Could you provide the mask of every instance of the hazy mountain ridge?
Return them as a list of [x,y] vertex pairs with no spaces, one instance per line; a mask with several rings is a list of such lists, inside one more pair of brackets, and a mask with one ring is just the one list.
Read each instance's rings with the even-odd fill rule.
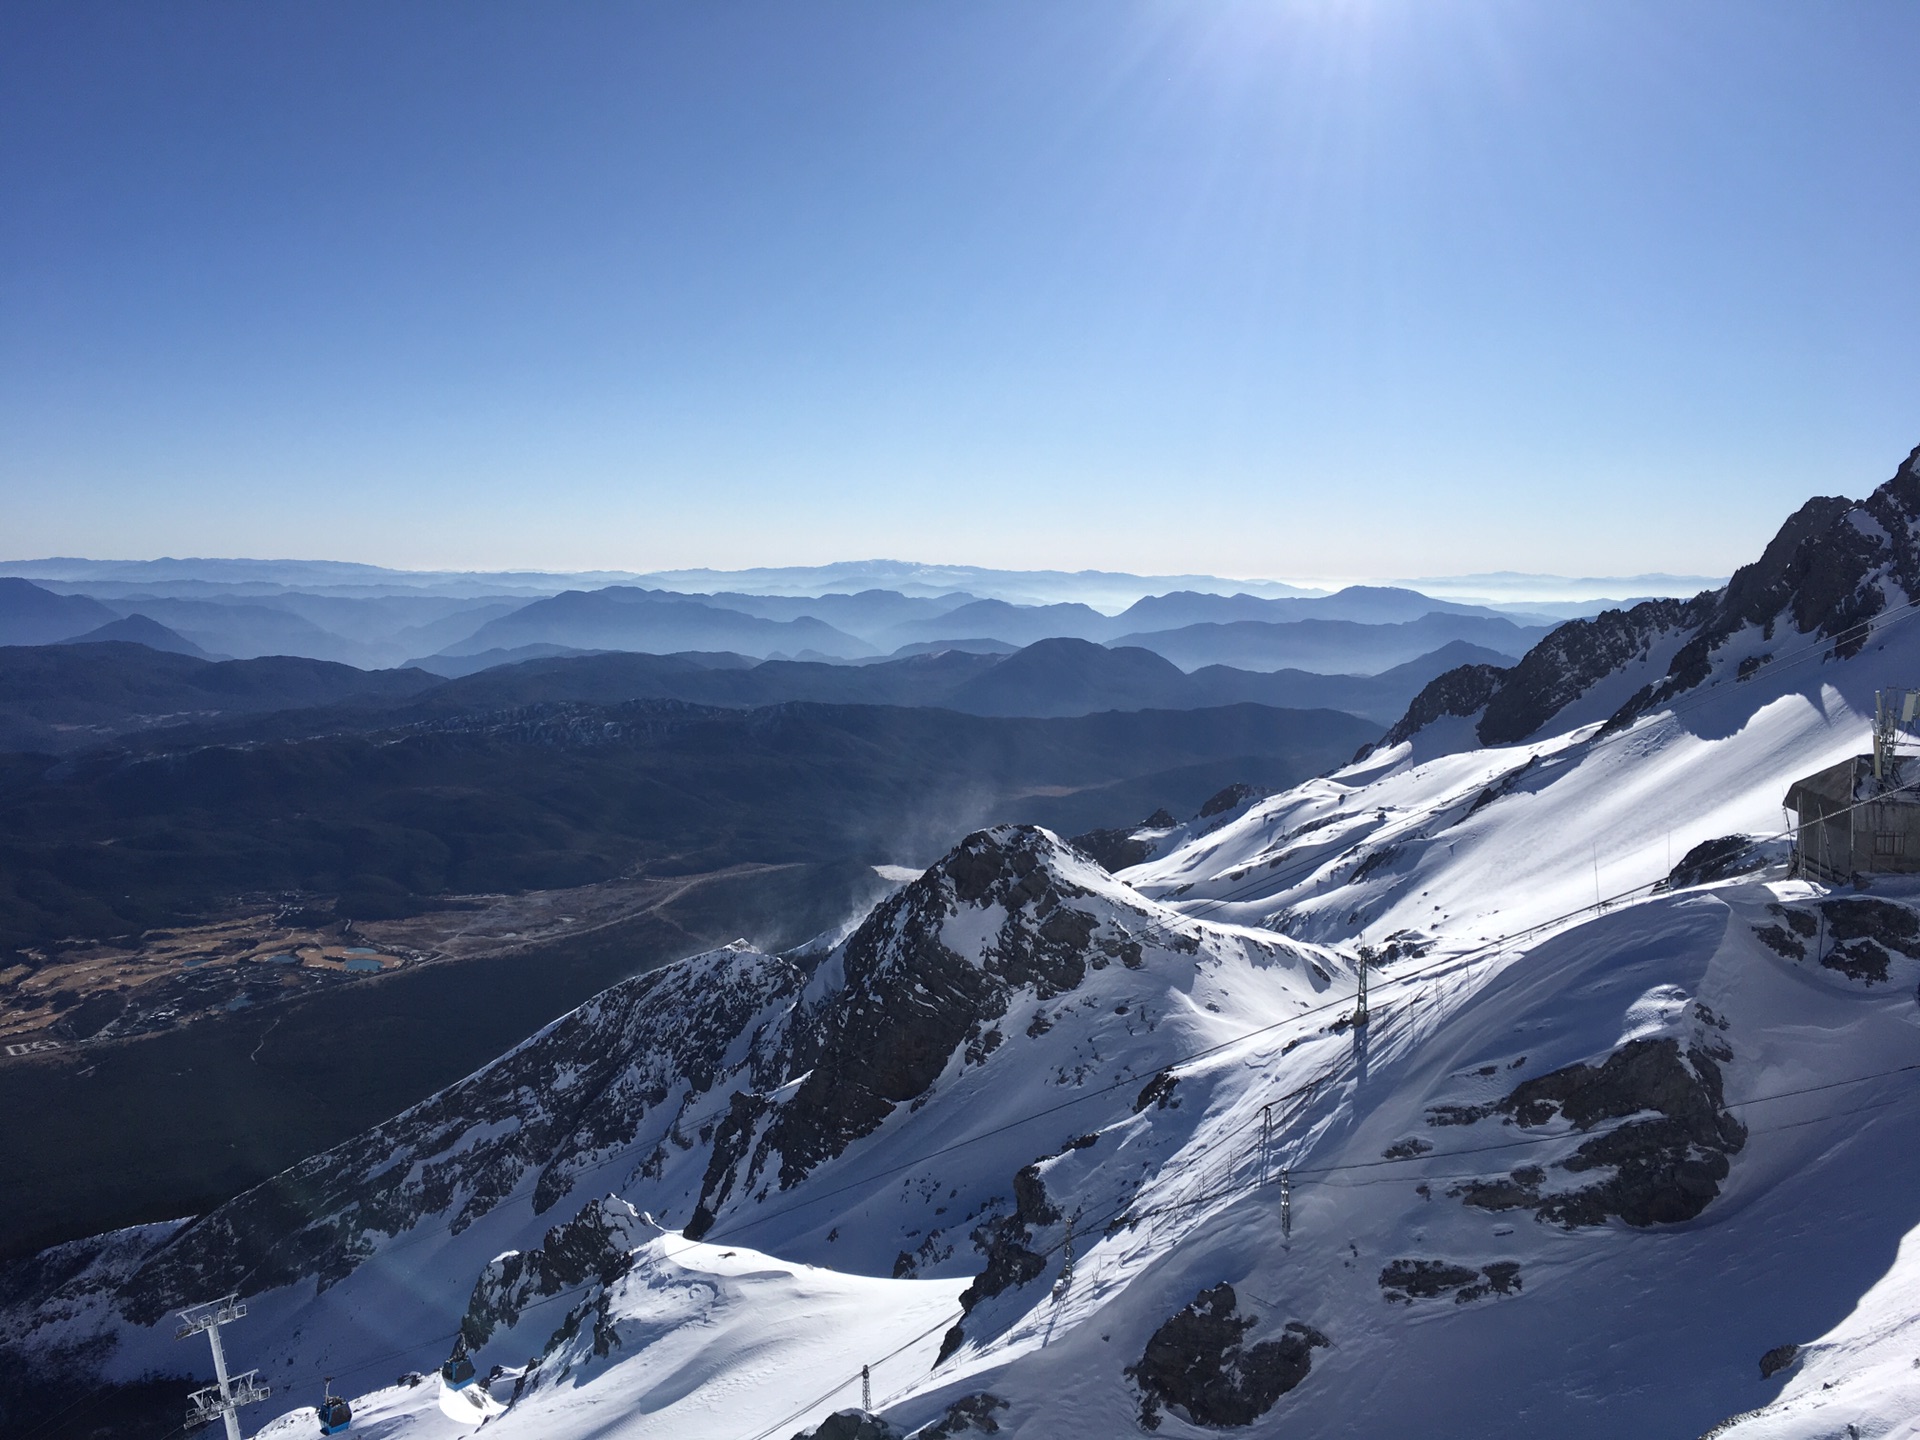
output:
[[73,644],[100,643],[106,641],[136,644],[153,650],[186,655],[193,658],[211,661],[230,657],[212,655],[176,632],[140,613],[136,612],[62,643]]
[[24,580],[0,577],[0,645],[35,645],[69,640],[120,618],[114,612],[88,597],[56,595]]
[[[1381,670],[1413,657],[1398,633],[1360,629],[1342,633],[1340,652],[1328,656],[1322,635],[1287,628],[1304,620],[1337,620],[1360,626],[1400,625],[1432,615],[1455,616],[1460,624],[1439,624],[1425,649],[1463,638],[1516,655],[1526,648],[1529,626],[1548,617],[1429,598],[1405,588],[1354,586],[1332,594],[1283,597],[1186,589],[1132,597],[1109,613],[1077,601],[1026,603],[960,591],[920,596],[880,589],[795,596],[738,592],[686,593],[622,585],[527,594],[504,584],[485,594],[464,583],[453,590],[405,587],[278,589],[259,581],[216,583],[193,575],[188,561],[176,580],[42,580],[38,583],[78,597],[90,582],[100,603],[118,615],[147,614],[210,653],[241,657],[288,652],[371,668],[414,662],[450,674],[535,653],[620,649],[655,653],[729,649],[757,657],[867,659],[912,648],[989,641],[1018,648],[1042,639],[1066,637],[1138,645],[1172,655],[1188,670],[1210,658],[1186,659],[1206,632],[1178,633],[1195,624],[1237,624],[1237,663],[1255,669]],[[33,644],[74,638],[58,626],[33,632]],[[271,573],[272,565],[236,562],[235,574]],[[73,573],[119,573],[78,563],[63,568]]]
[[[1460,642],[1375,676],[1329,676],[1300,671],[1256,672],[1213,666],[1187,674],[1152,653],[1070,640],[1046,641],[1010,656],[945,649],[861,666],[812,661],[763,661],[728,653],[563,655],[494,665],[450,680],[419,670],[365,672],[287,656],[235,661],[218,673],[153,662],[135,652],[78,650],[81,638],[57,646],[0,648],[0,749],[66,753],[145,734],[164,744],[360,730],[470,710],[558,701],[610,704],[639,699],[676,699],[711,705],[749,707],[798,701],[940,707],[981,715],[1065,717],[1111,709],[1200,708],[1249,702],[1286,709],[1338,709],[1383,725],[1398,716],[1423,683],[1455,664],[1505,659]],[[255,718],[266,711],[286,711],[273,725]],[[156,648],[181,649],[151,634]]]

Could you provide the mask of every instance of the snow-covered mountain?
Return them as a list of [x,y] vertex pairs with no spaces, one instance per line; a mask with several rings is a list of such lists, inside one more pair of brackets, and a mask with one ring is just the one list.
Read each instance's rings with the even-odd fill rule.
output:
[[[65,1246],[5,1275],[1,1339],[14,1365],[111,1382],[205,1367],[204,1341],[174,1342],[172,1309],[237,1291],[251,1313],[226,1335],[230,1355],[275,1387],[265,1434],[310,1435],[321,1377],[332,1374],[371,1435],[759,1437],[993,1433],[1091,1440],[1134,1433],[1747,1436],[1916,1435],[1915,1267],[1920,1231],[1920,877],[1837,893],[1787,875],[1780,803],[1789,781],[1862,750],[1875,688],[1920,685],[1920,450],[1868,502],[1812,501],[1725,590],[1562,625],[1511,670],[1472,666],[1436,680],[1385,742],[1344,769],[1276,796],[1232,795],[1194,821],[1139,832],[1139,862],[1115,874],[1047,831],[1009,826],[977,833],[841,934],[780,956],[739,944],[618,985],[429,1101],[197,1219]],[[459,1337],[492,1383],[450,1392],[431,1373]],[[1371,1013],[1354,1016],[1363,963]]]

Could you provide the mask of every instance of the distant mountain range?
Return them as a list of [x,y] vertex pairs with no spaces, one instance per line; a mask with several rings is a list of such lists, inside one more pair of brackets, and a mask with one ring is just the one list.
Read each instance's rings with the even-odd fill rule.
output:
[[55,594],[18,578],[0,578],[0,645],[40,645],[68,640],[120,618],[115,612],[87,596]]
[[76,637],[68,643],[77,644],[116,642],[140,645],[152,650],[183,655],[205,660],[225,658],[211,654],[164,625],[142,614],[136,613],[110,622]]
[[[216,657],[300,656],[373,669],[413,664],[447,675],[542,656],[610,650],[652,653],[729,652],[751,657],[862,662],[945,648],[1012,651],[1045,639],[1070,638],[1152,651],[1189,671],[1220,663],[1247,670],[1369,674],[1393,668],[1456,640],[1517,659],[1560,618],[1439,599],[1397,587],[1350,587],[1334,594],[1277,596],[1181,589],[1139,597],[1114,614],[1075,599],[1029,604],[963,591],[925,596],[878,588],[798,597],[734,591],[695,594],[620,584],[551,593],[345,593],[342,588],[273,590],[254,578],[226,584],[188,573],[172,579],[0,580],[0,644],[63,643],[134,616],[159,628],[142,632],[156,647]],[[264,562],[233,562],[240,576],[256,575]],[[153,563],[149,576],[187,562]]]
[[[866,665],[752,659],[732,653],[647,654],[620,652],[535,658],[446,679],[416,668],[370,672],[299,656],[210,662],[156,643],[168,632],[153,622],[120,621],[69,644],[0,648],[0,750],[69,753],[148,733],[174,740],[276,711],[277,739],[333,730],[354,730],[547,703],[618,704],[656,698],[738,709],[800,702],[947,709],[983,717],[1065,718],[1107,711],[1190,710],[1248,703],[1278,708],[1341,710],[1384,729],[1434,677],[1461,666],[1499,666],[1507,657],[1457,641],[1375,676],[1322,675],[1296,670],[1257,672],[1213,665],[1188,673],[1150,651],[1065,638],[1047,639],[1008,655],[949,649]],[[147,643],[113,642],[112,629],[123,634],[161,632]]]

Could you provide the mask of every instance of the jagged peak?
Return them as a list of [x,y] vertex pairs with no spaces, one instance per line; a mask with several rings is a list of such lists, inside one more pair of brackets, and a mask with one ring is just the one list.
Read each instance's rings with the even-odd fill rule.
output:
[[777,1177],[784,1191],[882,1125],[900,1106],[918,1103],[952,1063],[983,1063],[1003,1041],[1003,1020],[1021,1000],[1047,1001],[1080,989],[1092,973],[1113,965],[1142,969],[1149,948],[1191,955],[1200,949],[1189,922],[1113,879],[1096,862],[1041,826],[1001,825],[969,834],[920,877],[880,903],[815,973],[792,1018],[777,1071],[799,1079],[780,1095],[738,1093],[718,1131],[689,1237],[704,1235],[728,1201]]
[[1087,858],[1051,831],[1037,825],[1001,824],[968,835],[922,876],[922,882],[947,885],[958,900],[968,904],[1003,903],[1037,871],[1044,871],[1051,879],[1077,893],[1090,884],[1100,885],[1100,872]]
[[1914,447],[1892,477],[1859,502],[1836,496],[1814,496],[1788,516],[1757,559],[1734,572],[1726,586],[1685,599],[1659,599],[1565,623],[1548,634],[1511,668],[1462,667],[1430,681],[1381,743],[1398,746],[1445,716],[1476,718],[1475,737],[1483,745],[1511,744],[1538,735],[1550,721],[1604,680],[1670,651],[1666,664],[1605,717],[1611,730],[1709,680],[1722,647],[1745,628],[1757,627],[1768,637],[1783,625],[1804,636],[1822,636],[1833,642],[1832,655],[1845,660],[1865,645],[1868,622],[1894,602],[1890,586],[1906,601],[1920,598],[1920,447]]

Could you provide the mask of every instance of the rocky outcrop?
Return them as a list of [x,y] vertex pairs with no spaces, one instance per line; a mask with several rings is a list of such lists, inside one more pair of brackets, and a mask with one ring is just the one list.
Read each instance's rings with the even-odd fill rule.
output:
[[1819,907],[1830,941],[1820,958],[1821,965],[1870,984],[1888,980],[1892,950],[1910,958],[1920,958],[1920,917],[1904,905],[1865,897],[1845,897],[1822,902]]
[[1415,1300],[1435,1298],[1450,1294],[1456,1304],[1469,1303],[1491,1294],[1516,1295],[1522,1288],[1520,1264],[1512,1261],[1496,1261],[1480,1268],[1443,1261],[1422,1259],[1400,1259],[1392,1262],[1380,1272],[1379,1283],[1385,1300],[1411,1305]]
[[908,1440],[953,1440],[961,1436],[1001,1433],[998,1414],[1009,1409],[1009,1403],[987,1391],[956,1400],[940,1418],[912,1432]]
[[1630,662],[1648,657],[1653,646],[1673,633],[1693,629],[1707,615],[1712,592],[1689,601],[1665,599],[1646,601],[1627,610],[1609,610],[1588,619],[1571,621],[1552,631],[1507,672],[1497,693],[1491,697],[1475,730],[1484,745],[1512,744],[1533,734],[1587,689]]
[[497,1328],[514,1326],[527,1306],[594,1281],[608,1287],[631,1269],[633,1252],[647,1240],[663,1232],[622,1199],[610,1195],[585,1208],[571,1220],[548,1231],[539,1247],[527,1252],[508,1252],[491,1261],[476,1282],[461,1329],[470,1350],[483,1348]]
[[1210,797],[1184,826],[1161,808],[1136,827],[1098,829],[1073,836],[1071,845],[1112,873],[1143,863],[1195,837],[1212,831],[1232,821],[1265,796],[1265,792],[1243,782],[1227,786]]
[[1663,893],[1738,877],[1761,868],[1766,864],[1766,857],[1755,845],[1750,835],[1738,834],[1709,840],[1691,848],[1663,879],[1653,887],[1653,893]]
[[797,1433],[792,1440],[903,1440],[903,1432],[882,1418],[859,1409],[848,1409],[834,1413],[819,1425]]
[[1236,809],[1241,809],[1261,797],[1261,792],[1246,783],[1235,783],[1222,789],[1203,803],[1196,816],[1196,821],[1203,821],[1222,816]]
[[1038,1161],[1021,1169],[1013,1178],[1014,1211],[1010,1214],[992,1216],[971,1232],[974,1246],[985,1258],[985,1266],[959,1297],[963,1319],[951,1327],[943,1339],[939,1360],[943,1361],[958,1350],[965,1338],[965,1318],[982,1302],[1029,1283],[1043,1275],[1048,1267],[1048,1252],[1035,1249],[1034,1229],[1059,1223],[1062,1212],[1049,1200]]
[[[1089,893],[1063,874],[1079,858],[1048,832],[1034,827],[1005,826],[972,834],[926,873],[881,903],[836,952],[842,985],[796,1015],[782,1058],[782,1074],[804,1076],[789,1099],[764,1115],[753,1107],[735,1107],[714,1137],[715,1166],[710,1167],[689,1235],[703,1234],[728,1194],[758,1185],[778,1157],[778,1187],[787,1189],[926,1092],[957,1051],[980,1060],[1000,1043],[1000,1025],[1018,995],[1043,1000],[1074,990],[1091,971],[1112,963],[1139,964],[1140,942],[1082,905]],[[946,941],[948,923],[965,910],[984,913],[992,932],[977,953],[961,954]]]
[[1500,1178],[1473,1181],[1448,1192],[1469,1205],[1491,1210],[1532,1209],[1538,1219],[1573,1227],[1601,1224],[1611,1216],[1638,1227],[1693,1219],[1715,1198],[1730,1169],[1729,1156],[1743,1148],[1747,1131],[1724,1107],[1720,1072],[1713,1058],[1697,1047],[1682,1055],[1677,1040],[1667,1037],[1627,1042],[1598,1065],[1575,1064],[1522,1083],[1501,1100],[1479,1107],[1435,1107],[1429,1114],[1430,1124],[1470,1124],[1497,1112],[1527,1130],[1561,1120],[1584,1132],[1605,1121],[1625,1121],[1584,1143],[1552,1167],[1572,1177],[1599,1171],[1603,1177],[1585,1186],[1550,1188],[1548,1170],[1538,1165],[1525,1165]]
[[1070,843],[1112,874],[1142,863],[1153,857],[1156,848],[1131,829],[1103,828],[1073,836]]
[[1238,1298],[1231,1284],[1222,1283],[1199,1293],[1195,1300],[1164,1322],[1149,1340],[1140,1361],[1124,1372],[1140,1388],[1140,1421],[1148,1430],[1160,1427],[1163,1409],[1173,1409],[1193,1424],[1218,1428],[1244,1426],[1260,1418],[1310,1374],[1312,1350],[1331,1344],[1325,1335],[1302,1322],[1288,1322],[1278,1338],[1247,1345],[1246,1337],[1259,1323],[1255,1316],[1238,1314]]
[[1471,664],[1448,671],[1432,680],[1415,696],[1403,718],[1390,728],[1379,744],[1388,747],[1402,743],[1424,728],[1447,716],[1469,717],[1480,713],[1497,694],[1510,671],[1504,668],[1486,664]]
[[[180,1231],[150,1259],[128,1287],[123,1305],[134,1320],[146,1324],[196,1297],[250,1285],[257,1291],[311,1277],[323,1288],[347,1276],[372,1253],[378,1237],[398,1235],[429,1216],[441,1216],[456,1234],[511,1196],[530,1193],[537,1214],[555,1206],[606,1152],[634,1143],[643,1127],[668,1131],[691,1099],[738,1072],[758,1091],[769,1079],[767,1033],[798,996],[806,978],[795,965],[739,945],[681,962],[612,987],[484,1068],[395,1118],[238,1196]],[[644,1169],[658,1162],[643,1153],[633,1160]]]
[[1807,942],[1817,939],[1821,925],[1815,913],[1806,909],[1772,903],[1766,908],[1784,923],[1754,926],[1756,937],[1770,948],[1787,959],[1798,961],[1806,958]]
[[1892,952],[1920,960],[1920,916],[1904,905],[1869,897],[1843,896],[1809,906],[1769,905],[1768,909],[1781,923],[1755,926],[1756,938],[1786,959],[1804,961],[1812,948],[1822,966],[1869,985],[1889,980]]

